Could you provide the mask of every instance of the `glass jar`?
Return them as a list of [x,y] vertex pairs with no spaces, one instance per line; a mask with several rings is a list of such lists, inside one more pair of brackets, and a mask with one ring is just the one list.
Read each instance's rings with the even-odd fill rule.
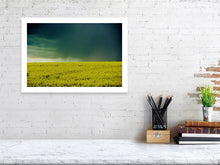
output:
[[159,110],[152,110],[152,129],[155,130],[166,130],[167,128],[167,109],[161,109]]

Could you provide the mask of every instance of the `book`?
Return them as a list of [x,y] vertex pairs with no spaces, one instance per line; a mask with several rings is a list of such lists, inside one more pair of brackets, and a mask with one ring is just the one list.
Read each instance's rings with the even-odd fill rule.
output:
[[200,127],[186,127],[185,124],[179,124],[178,127],[178,133],[190,133],[205,134],[220,134],[220,128],[216,128]]
[[179,137],[175,136],[177,137],[174,137],[175,142],[178,144],[187,144],[185,145],[189,144],[187,145],[200,144],[220,144],[220,141],[183,141],[179,140]]
[[179,141],[219,141],[220,143],[220,138],[216,138],[202,137],[179,137]]
[[179,135],[178,133],[179,137],[203,137],[216,138],[220,138],[220,134],[205,134],[191,133],[179,133]]
[[213,122],[199,121],[190,121],[186,120],[185,122],[185,126],[188,127],[201,127],[216,128],[220,128],[220,122]]

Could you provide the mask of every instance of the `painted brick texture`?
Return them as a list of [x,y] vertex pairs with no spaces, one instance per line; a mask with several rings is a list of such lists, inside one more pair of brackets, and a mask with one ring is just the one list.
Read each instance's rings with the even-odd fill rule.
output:
[[[201,105],[197,104],[198,96],[196,88],[210,82],[216,87],[220,86],[219,68],[220,52],[220,1],[216,0],[145,0],[136,1],[130,0],[98,0],[90,1],[84,0],[80,1],[60,0],[0,0],[0,138],[54,138],[58,139],[65,138],[76,139],[80,138],[95,139],[106,138],[141,139],[145,139],[145,130],[151,126],[151,113],[150,108],[146,101],[146,94],[151,92],[153,96],[166,95],[173,95],[174,99],[169,108],[168,116],[169,126],[174,134],[178,123],[187,119],[197,120],[202,119]],[[128,17],[128,93],[122,94],[21,94],[21,17]],[[215,111],[213,116],[215,120],[220,120],[220,111]],[[197,97],[190,97],[188,93],[195,94]]]

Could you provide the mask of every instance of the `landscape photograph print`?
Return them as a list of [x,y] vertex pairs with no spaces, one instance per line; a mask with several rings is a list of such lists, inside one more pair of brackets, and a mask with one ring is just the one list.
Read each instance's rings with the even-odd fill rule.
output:
[[44,23],[27,22],[26,25],[26,45],[26,85],[25,87],[33,89],[42,88],[47,89],[67,88],[71,89],[78,88],[95,88],[97,91],[97,88],[122,88],[123,82],[123,66],[122,61],[123,53],[122,31],[123,33],[122,23],[93,23],[89,22],[77,23],[72,22],[70,23]]

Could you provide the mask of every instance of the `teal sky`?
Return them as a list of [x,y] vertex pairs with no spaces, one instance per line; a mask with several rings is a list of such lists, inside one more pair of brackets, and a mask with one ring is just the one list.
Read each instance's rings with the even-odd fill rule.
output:
[[122,61],[122,24],[118,23],[68,23],[28,23],[27,28],[27,50],[28,62],[58,62],[81,61]]

